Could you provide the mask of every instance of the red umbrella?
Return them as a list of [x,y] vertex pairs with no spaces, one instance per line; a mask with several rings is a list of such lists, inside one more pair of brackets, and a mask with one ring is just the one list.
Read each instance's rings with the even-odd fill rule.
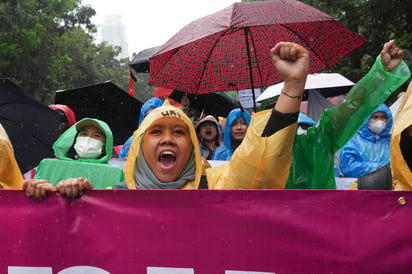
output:
[[365,42],[365,38],[339,24],[334,18],[310,6],[294,0],[276,0],[245,3],[236,3],[218,12],[194,21],[182,29],[161,47],[150,59],[150,85],[175,89],[189,93],[200,94],[212,92],[233,90],[233,86],[240,90],[258,87],[266,87],[282,80],[272,64],[269,53],[270,49],[280,41],[286,41],[298,43],[310,51],[311,61],[310,73],[326,70],[331,67],[347,54]]

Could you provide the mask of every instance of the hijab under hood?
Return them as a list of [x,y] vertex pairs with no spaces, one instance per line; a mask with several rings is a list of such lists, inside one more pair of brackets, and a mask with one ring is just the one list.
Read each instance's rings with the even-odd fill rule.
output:
[[142,139],[147,130],[154,121],[165,117],[172,116],[181,119],[187,126],[190,134],[190,138],[192,142],[195,161],[195,180],[187,182],[182,188],[197,189],[199,185],[202,174],[202,159],[199,145],[195,129],[189,117],[180,109],[170,105],[167,99],[162,106],[155,109],[148,114],[139,127],[134,133],[134,140],[130,148],[129,155],[127,159],[125,172],[126,182],[129,189],[137,189],[137,183],[135,179],[135,173],[138,157],[142,152],[141,145]]

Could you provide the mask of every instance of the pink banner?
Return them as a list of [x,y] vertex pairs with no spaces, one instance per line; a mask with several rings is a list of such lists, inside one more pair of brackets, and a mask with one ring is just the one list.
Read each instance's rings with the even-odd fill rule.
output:
[[22,191],[4,191],[0,192],[1,217],[0,246],[0,273],[19,274],[33,273],[50,274],[68,274],[81,273],[96,274],[109,273],[190,274],[294,273],[408,273],[412,266],[412,217],[412,192],[368,191],[266,191],[160,190],[115,191],[107,190],[88,191],[81,199],[71,201],[57,194],[52,194],[46,201],[35,201],[26,197]]

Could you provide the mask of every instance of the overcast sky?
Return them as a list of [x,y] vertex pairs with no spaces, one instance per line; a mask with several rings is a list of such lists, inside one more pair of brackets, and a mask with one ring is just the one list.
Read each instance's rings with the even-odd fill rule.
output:
[[[240,2],[240,0],[142,0],[82,0],[82,4],[92,6],[96,11],[96,16],[91,19],[96,25],[100,26],[106,15],[122,15],[122,21],[126,28],[128,40],[129,54],[131,58],[133,52],[138,52],[144,49],[161,45],[187,24],[196,19],[216,12],[229,6],[234,2]],[[95,39],[100,43],[100,32]]]

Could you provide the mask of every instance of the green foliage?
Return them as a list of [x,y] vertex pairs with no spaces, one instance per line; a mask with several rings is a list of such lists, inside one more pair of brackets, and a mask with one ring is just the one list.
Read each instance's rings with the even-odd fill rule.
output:
[[135,93],[135,97],[142,102],[144,102],[154,96],[154,88],[148,85],[149,79],[149,73],[138,73],[136,74],[135,75],[136,80],[134,83]]
[[[125,90],[128,90],[129,78],[129,60],[125,59],[121,60],[116,59],[121,49],[104,43],[96,45],[93,40],[93,35],[96,31],[96,26],[91,23],[91,18],[96,14],[91,6],[82,6],[80,0],[9,0],[0,2],[0,77],[8,77],[25,90],[46,103],[52,103],[55,90],[74,88],[110,80]],[[412,67],[412,6],[409,1],[399,0],[392,0],[389,5],[386,1],[374,0],[351,0],[343,1],[321,0],[301,0],[307,4],[313,6],[332,16],[344,26],[368,38],[370,40],[337,63],[331,70],[342,74],[354,81],[358,81],[369,69],[385,42],[392,38],[396,39],[396,45],[405,50],[405,61]],[[136,79],[134,83],[136,96],[139,100],[144,101],[153,96],[153,88],[148,85],[148,74],[134,72]],[[253,0],[242,0],[242,2],[253,2]]]
[[351,0],[343,1],[321,0],[302,0],[302,2],[317,8],[333,17],[340,23],[346,27],[366,37],[369,41],[350,54],[335,65],[332,70],[340,73],[357,82],[369,69],[380,52],[384,43],[392,39],[396,39],[396,45],[405,51],[405,60],[410,67],[412,63],[411,55],[412,51],[412,7],[408,1],[398,0],[393,0],[389,3],[384,1],[376,0]]
[[[332,16],[340,23],[349,29],[358,33],[369,39],[367,42],[346,56],[335,65],[330,71],[341,73],[353,81],[357,81],[367,73],[381,50],[384,43],[394,38],[398,47],[404,50],[404,61],[412,68],[412,6],[409,1],[399,0],[386,1],[376,0],[348,0],[344,1],[328,0],[299,0],[322,11]],[[254,0],[242,0],[242,2],[254,2]]]
[[8,77],[25,90],[45,103],[50,103],[54,101],[53,95],[56,90],[74,88],[99,83],[107,80],[111,80],[127,91],[129,75],[128,60],[119,60],[115,58],[121,50],[105,44],[95,45],[92,35],[96,32],[96,26],[91,23],[91,17],[95,15],[94,9],[89,6],[81,6],[79,0],[16,0],[0,2],[0,77]]

